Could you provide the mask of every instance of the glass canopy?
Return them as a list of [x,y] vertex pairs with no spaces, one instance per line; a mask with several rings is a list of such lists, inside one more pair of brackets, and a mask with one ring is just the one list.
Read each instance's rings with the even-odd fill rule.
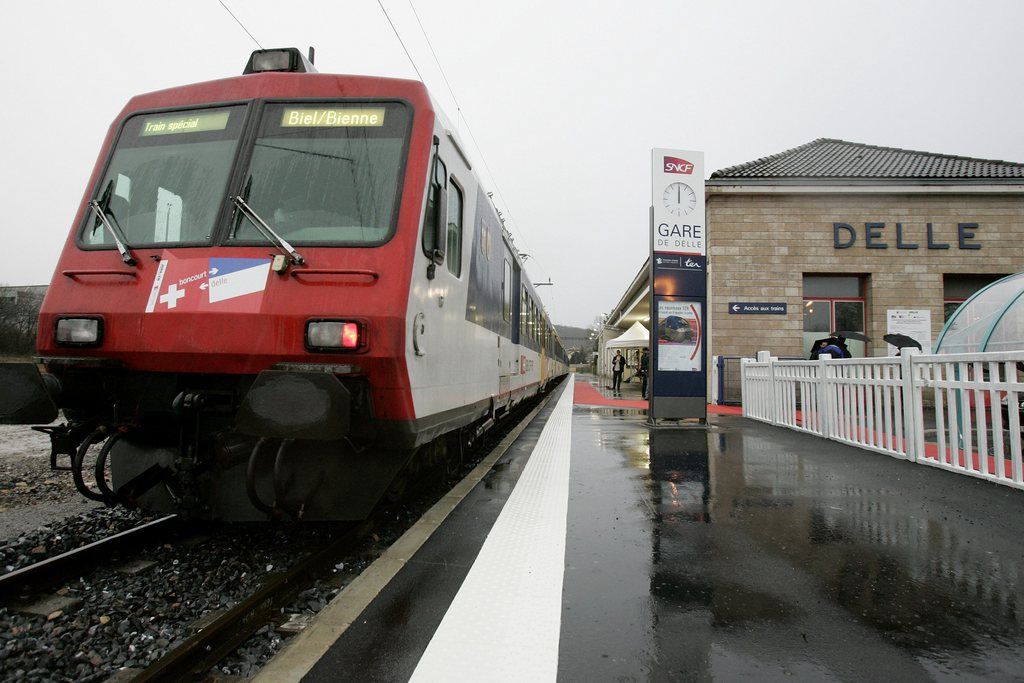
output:
[[1019,273],[999,280],[984,288],[965,301],[952,315],[940,335],[935,353],[968,353],[1024,350],[1024,273]]

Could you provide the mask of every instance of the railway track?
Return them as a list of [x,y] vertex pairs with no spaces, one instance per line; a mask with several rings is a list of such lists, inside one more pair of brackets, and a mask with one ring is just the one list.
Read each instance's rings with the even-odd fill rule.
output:
[[[238,562],[236,555],[256,538],[275,533],[269,529],[254,538],[234,527],[212,532],[206,525],[196,527],[175,516],[164,517],[0,576],[0,618],[5,613],[1,606],[34,593],[55,591],[66,584],[82,605],[52,623],[67,631],[75,628],[89,641],[98,630],[107,633],[105,643],[135,648],[129,661],[119,660],[116,653],[99,644],[92,652],[80,647],[91,664],[73,673],[63,664],[54,669],[55,677],[100,680],[117,670],[124,679],[144,681],[200,680],[218,666],[225,673],[238,658],[243,642],[246,650],[268,646],[249,638],[268,625],[275,633],[284,607],[304,604],[298,595],[318,585],[317,578],[329,576],[341,562],[350,567],[380,551],[409,526],[477,462],[515,437],[539,400],[514,412],[475,442],[457,475],[441,471],[433,485],[417,492],[410,491],[400,504],[385,504],[369,521],[330,528],[326,527],[301,540],[295,536],[299,528],[273,526],[277,533],[275,566],[285,568],[272,571],[266,560],[242,560],[237,571],[249,571],[249,589],[229,591],[231,600],[216,605],[200,595],[202,586],[183,587],[168,565],[182,565],[180,578],[185,582],[203,584],[201,576],[183,567],[198,556],[207,557],[203,577],[219,562]],[[142,555],[157,566],[130,579],[116,576],[106,564]],[[146,599],[111,607],[109,599],[95,608],[96,591],[146,593]],[[48,639],[48,632],[35,630],[27,644],[16,653],[24,662],[33,660],[28,648]],[[147,652],[148,630],[155,617],[158,628],[154,632],[165,644]],[[205,600],[206,607],[192,604],[187,615],[166,603]],[[35,627],[27,626],[27,618],[8,623],[8,629],[40,628],[41,617],[35,617]],[[315,591],[329,602],[332,589],[316,587]],[[111,629],[130,621],[123,630],[114,635]],[[0,640],[0,661],[8,653]],[[277,646],[260,651],[271,657]],[[292,608],[288,612],[306,612],[306,607]],[[40,649],[60,649],[46,644]],[[366,538],[373,531],[373,543]],[[295,561],[281,561],[288,555]],[[70,621],[83,624],[65,626]]]
[[256,592],[224,613],[132,679],[133,681],[149,683],[201,679],[219,662],[265,623],[283,606],[319,574],[329,569],[341,558],[347,556],[368,533],[373,526],[371,522],[356,523],[346,532],[320,550],[302,560],[286,571],[266,575],[264,582]]
[[162,541],[182,530],[181,520],[175,515],[169,515],[35,563],[0,576],[0,604],[25,596],[29,592],[43,590],[48,587],[89,572],[119,554],[131,554],[157,541]]
[[[350,554],[373,528],[373,521],[368,521],[355,525],[339,538],[285,572],[268,576],[263,586],[251,596],[226,612],[131,680],[140,683],[161,683],[166,681],[201,680],[220,662],[266,622],[295,595],[312,581],[316,575],[332,567],[337,560]],[[475,461],[495,452],[507,449],[548,398],[544,397],[523,407],[474,447]]]

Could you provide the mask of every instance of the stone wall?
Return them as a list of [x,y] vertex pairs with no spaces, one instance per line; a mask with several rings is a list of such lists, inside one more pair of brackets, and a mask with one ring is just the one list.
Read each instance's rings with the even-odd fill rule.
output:
[[[868,346],[868,355],[885,355],[886,311],[893,308],[930,309],[934,344],[943,325],[943,274],[1008,274],[1024,270],[1024,197],[1019,195],[921,194],[716,194],[717,188],[708,187],[707,209],[712,349],[715,354],[750,356],[765,348],[782,357],[803,355],[803,302],[802,279],[804,274],[849,274],[865,276],[867,332],[876,341]],[[787,315],[729,315],[728,302],[786,302]],[[833,223],[847,223],[857,231],[856,243],[848,248],[835,248]],[[977,249],[959,249],[958,223],[977,223],[973,238],[965,239],[965,244],[981,246]],[[933,224],[932,243],[948,243],[949,249],[928,248],[926,224]],[[885,228],[872,227],[874,248],[868,248],[865,223],[885,223]],[[897,248],[896,222],[902,224],[902,245],[917,244],[918,249]],[[841,242],[848,242],[849,232],[840,229]]]

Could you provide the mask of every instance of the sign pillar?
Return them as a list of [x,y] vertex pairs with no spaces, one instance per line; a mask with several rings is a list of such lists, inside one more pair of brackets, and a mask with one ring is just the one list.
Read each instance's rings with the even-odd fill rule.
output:
[[707,413],[707,350],[706,313],[707,305],[705,196],[703,152],[663,149],[652,149],[652,185],[650,279],[651,305],[650,401],[649,416],[654,420],[661,418],[676,419],[695,418],[705,422]]

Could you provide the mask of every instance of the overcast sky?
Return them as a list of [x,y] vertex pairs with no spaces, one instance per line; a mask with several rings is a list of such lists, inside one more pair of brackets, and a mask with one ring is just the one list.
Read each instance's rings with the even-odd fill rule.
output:
[[[483,178],[505,212],[534,281],[551,279],[555,285],[540,290],[556,324],[584,325],[613,307],[646,257],[651,147],[705,150],[707,172],[792,148],[820,137],[975,157],[1024,161],[1023,2],[742,2],[686,1],[634,2],[413,0],[461,107],[460,131],[474,160],[481,158],[466,129],[467,120],[490,171]],[[109,123],[133,94],[240,74],[254,43],[216,0],[177,0],[173,2],[57,0],[6,5],[0,44],[7,53],[1,76],[6,103],[0,110],[3,256],[0,283],[37,285],[49,281]],[[319,71],[417,78],[376,1],[287,2],[224,0],[264,47],[316,46]],[[428,86],[453,121],[459,115],[406,0],[383,0]]]

